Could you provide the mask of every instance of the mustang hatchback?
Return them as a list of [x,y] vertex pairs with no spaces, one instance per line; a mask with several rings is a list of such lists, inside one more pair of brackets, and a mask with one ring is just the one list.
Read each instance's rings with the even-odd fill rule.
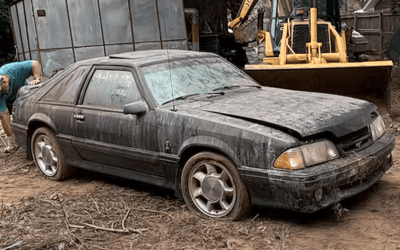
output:
[[237,68],[215,54],[169,50],[126,53],[78,62],[70,66],[39,86],[27,86],[21,89],[15,104],[14,120],[12,127],[18,142],[26,150],[28,158],[32,158],[45,177],[54,180],[61,180],[67,177],[75,167],[135,180],[175,190],[176,195],[182,197],[191,211],[203,217],[238,219],[245,215],[253,204],[310,213],[331,206],[339,201],[361,192],[377,182],[392,165],[391,153],[395,144],[394,134],[385,131],[384,123],[375,105],[365,101],[340,96],[262,87]]

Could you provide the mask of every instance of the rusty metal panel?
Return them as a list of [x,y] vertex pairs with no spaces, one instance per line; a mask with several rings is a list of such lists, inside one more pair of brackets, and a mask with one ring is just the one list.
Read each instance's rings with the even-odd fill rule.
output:
[[34,26],[33,21],[32,12],[32,8],[30,0],[24,0],[25,9],[26,19],[27,24],[28,36],[29,46],[30,50],[36,50],[36,43]]
[[58,49],[60,50],[48,51],[42,51],[41,53],[42,65],[43,74],[45,77],[49,77],[52,73],[54,69],[59,68],[59,67],[64,68],[73,63],[74,63],[74,58],[72,49]]
[[134,51],[133,49],[133,45],[131,44],[126,44],[124,45],[110,45],[106,46],[106,54],[107,56],[110,55],[121,53]]
[[70,18],[72,34],[74,46],[85,46],[102,45],[103,43],[101,30],[100,15],[97,0],[68,0],[69,16]]
[[[40,49],[50,49],[72,47],[70,30],[67,12],[66,4],[65,0],[32,0],[34,8],[34,13],[37,23],[37,29]],[[37,10],[45,10],[46,14],[47,15],[38,17]]]
[[128,0],[99,0],[101,17],[105,44],[128,43],[132,42],[132,35],[131,22],[129,12],[129,5]]
[[22,38],[23,52],[25,52],[29,51],[28,41],[27,32],[26,26],[24,9],[23,2],[20,2],[16,4],[17,8],[19,21],[20,33],[21,31]]
[[186,39],[186,33],[185,28],[181,23],[185,23],[184,14],[182,10],[183,6],[182,0],[172,0],[168,1],[162,0],[157,0],[160,19],[160,27],[162,36],[162,40],[177,40]]
[[137,51],[146,50],[150,50],[161,49],[161,43],[159,42],[152,42],[148,43],[141,43],[135,44],[135,50]]
[[157,11],[156,0],[130,0],[132,21],[135,42],[149,42],[160,41],[160,33],[157,15]]
[[12,18],[15,35],[15,40],[18,50],[18,52],[22,52],[23,48],[22,45],[21,36],[20,32],[18,19],[17,16],[16,5],[14,5],[10,7],[11,11]]
[[100,57],[104,56],[104,47],[102,46],[97,46],[95,47],[89,47],[75,48],[74,53],[75,51],[75,55],[76,61],[80,61],[93,58]]

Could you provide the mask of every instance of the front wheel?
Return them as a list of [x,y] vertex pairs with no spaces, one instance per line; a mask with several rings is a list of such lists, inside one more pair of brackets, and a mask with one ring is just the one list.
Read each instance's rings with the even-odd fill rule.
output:
[[41,127],[34,132],[32,137],[32,141],[31,148],[33,159],[36,165],[39,169],[47,178],[58,181],[67,178],[74,170],[66,164],[66,160],[62,150],[53,131],[45,127]]
[[227,218],[231,220],[237,220],[243,217],[249,210],[251,206],[250,197],[247,188],[242,180],[240,175],[234,163],[226,157],[215,153],[207,152],[201,152],[191,157],[186,163],[183,169],[181,179],[182,192],[185,202],[191,211],[204,218]]

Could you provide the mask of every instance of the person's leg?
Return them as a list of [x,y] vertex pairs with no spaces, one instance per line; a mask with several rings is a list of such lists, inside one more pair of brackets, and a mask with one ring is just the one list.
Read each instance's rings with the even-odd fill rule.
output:
[[15,139],[15,137],[11,128],[11,124],[10,115],[8,110],[7,108],[4,112],[0,112],[0,119],[4,130],[7,136],[6,140],[7,146],[6,144],[5,152],[10,152],[15,148],[17,147]]

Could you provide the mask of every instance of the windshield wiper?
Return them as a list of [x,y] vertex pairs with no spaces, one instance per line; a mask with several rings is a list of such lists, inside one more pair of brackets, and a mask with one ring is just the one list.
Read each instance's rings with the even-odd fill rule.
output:
[[163,103],[162,104],[162,105],[172,102],[176,100],[182,100],[192,96],[201,95],[216,95],[214,94],[219,95],[217,94],[222,95],[226,94],[223,92],[222,92],[213,92],[209,93],[197,93],[184,95],[174,98]]
[[227,85],[225,86],[213,89],[213,91],[224,90],[233,89],[231,88],[246,87],[252,87],[261,88],[261,86],[255,85]]

